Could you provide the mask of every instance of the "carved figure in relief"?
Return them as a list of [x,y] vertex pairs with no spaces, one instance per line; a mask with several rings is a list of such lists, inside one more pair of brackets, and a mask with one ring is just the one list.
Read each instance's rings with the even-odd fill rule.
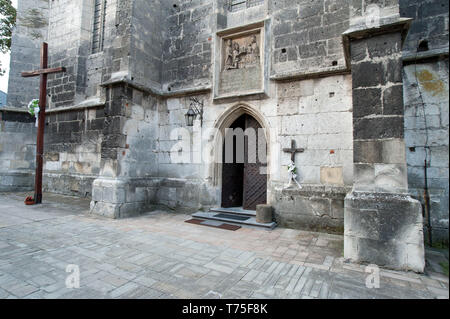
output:
[[240,50],[239,43],[235,42],[234,41],[233,56],[233,65],[235,69],[237,69],[239,68],[239,64],[241,60],[240,55],[241,55]]
[[235,68],[234,65],[233,48],[233,44],[231,39],[230,38],[227,42],[227,45],[225,49],[225,57],[226,55],[225,64],[225,69],[227,70]]
[[257,35],[252,35],[249,41],[247,39],[246,43],[241,47],[238,41],[234,41],[230,39],[226,40],[225,55],[225,70],[240,69],[255,65],[259,63],[260,59],[260,50],[257,41]]
[[259,47],[257,43],[257,39],[255,34],[254,36],[253,34],[251,42],[249,45],[249,63],[253,64],[255,63],[259,63],[260,59],[260,54]]

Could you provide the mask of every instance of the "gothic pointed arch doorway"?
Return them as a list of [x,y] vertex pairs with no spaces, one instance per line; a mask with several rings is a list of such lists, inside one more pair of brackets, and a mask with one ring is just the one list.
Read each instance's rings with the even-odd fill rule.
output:
[[247,210],[256,210],[256,205],[267,203],[267,143],[264,131],[259,122],[250,114],[244,113],[233,122],[225,132],[225,137],[223,145],[222,186],[222,194],[221,203],[223,208],[238,207],[242,207]]

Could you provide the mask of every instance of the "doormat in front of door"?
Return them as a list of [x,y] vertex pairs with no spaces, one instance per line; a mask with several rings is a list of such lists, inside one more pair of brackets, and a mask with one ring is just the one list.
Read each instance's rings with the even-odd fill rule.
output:
[[203,220],[197,219],[193,218],[195,219],[192,219],[185,221],[187,223],[204,226],[222,229],[226,230],[235,231],[241,228],[240,226],[233,225],[225,223],[212,221],[207,220]]

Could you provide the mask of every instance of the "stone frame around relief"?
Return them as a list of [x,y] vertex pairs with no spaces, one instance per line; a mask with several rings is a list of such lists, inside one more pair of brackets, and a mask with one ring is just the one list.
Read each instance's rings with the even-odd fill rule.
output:
[[[269,68],[267,56],[268,52],[267,30],[269,26],[268,20],[259,22],[240,27],[220,31],[216,33],[214,71],[214,100],[255,95],[267,95],[268,79],[268,72]],[[238,54],[238,59],[247,59],[247,61],[243,65],[232,63],[226,63],[226,46],[231,39],[233,48],[236,42],[240,48],[250,45],[253,40],[253,36],[256,36],[256,41],[259,52],[259,60],[257,64],[254,59],[245,52],[241,55]],[[246,84],[250,85],[246,90],[245,86]],[[254,62],[249,63],[248,58]],[[233,56],[237,56],[235,50]],[[254,80],[255,75],[259,78]],[[232,81],[238,79],[238,81]]]

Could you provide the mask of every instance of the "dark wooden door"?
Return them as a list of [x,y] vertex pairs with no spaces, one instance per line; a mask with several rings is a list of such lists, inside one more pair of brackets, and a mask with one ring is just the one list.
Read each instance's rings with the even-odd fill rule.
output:
[[[243,190],[244,168],[244,163],[237,163],[236,144],[236,140],[234,137],[233,148],[233,163],[226,163],[225,158],[225,144],[223,150],[223,157],[222,180],[222,207],[226,208],[235,207],[241,207],[243,203]],[[233,124],[230,128],[234,129],[236,128],[240,128],[244,129],[245,125],[245,117],[241,117],[233,123]]]
[[226,208],[235,207],[241,207],[243,202],[243,164],[237,164],[223,163],[223,176],[222,199],[222,207]]
[[[266,204],[267,200],[267,174],[264,173],[266,168],[266,160],[262,162],[259,156],[259,149],[262,145],[266,146],[266,141],[264,135],[259,136],[258,131],[261,127],[257,121],[252,116],[246,116],[246,123],[245,125],[246,129],[251,128],[255,130],[256,140],[250,139],[246,136],[245,141],[245,162],[244,166],[243,209],[256,210],[256,206],[260,204]],[[254,160],[254,159],[256,159],[256,164]]]

